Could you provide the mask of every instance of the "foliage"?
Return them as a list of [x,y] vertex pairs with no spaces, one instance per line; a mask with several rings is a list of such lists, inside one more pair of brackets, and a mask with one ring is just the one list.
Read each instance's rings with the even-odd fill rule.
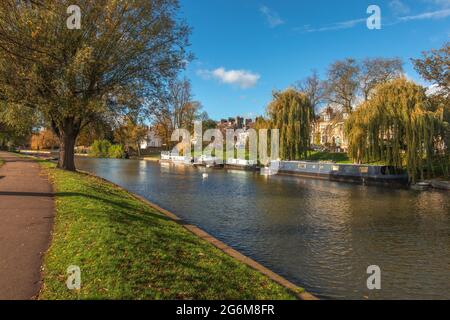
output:
[[89,146],[93,144],[95,140],[107,140],[112,141],[114,138],[113,133],[112,122],[105,119],[100,119],[96,121],[89,124],[81,130],[79,135],[76,141],[76,146]]
[[155,127],[157,130],[159,136],[163,138],[163,143],[170,148],[177,143],[171,141],[171,136],[174,130],[179,129],[186,129],[192,133],[195,120],[205,120],[206,113],[201,112],[202,106],[198,101],[194,101],[191,90],[191,83],[185,78],[183,79],[176,79],[169,82],[169,91],[166,96],[162,96],[152,110],[155,120]]
[[202,121],[202,131],[204,132],[210,129],[215,129],[217,128],[217,124],[214,120],[207,118],[207,119]]
[[59,140],[57,136],[50,130],[48,129],[44,129],[35,134],[32,135],[31,140],[31,149],[33,150],[52,149],[59,146]]
[[315,108],[322,105],[325,101],[330,106],[343,112],[350,113],[358,99],[368,100],[374,89],[378,84],[383,83],[401,76],[403,72],[402,61],[398,58],[367,58],[360,61],[350,58],[336,61],[329,66],[326,80],[321,80],[316,70],[308,77],[296,83],[296,87],[307,95]]
[[89,155],[93,157],[102,158],[108,158],[110,154],[111,143],[109,141],[105,140],[95,140],[90,149]]
[[[131,196],[128,192],[100,179],[78,173],[55,169],[53,164],[43,161],[42,166],[47,170],[54,184],[56,203],[56,213],[52,244],[44,259],[43,284],[39,299],[225,299],[296,299],[293,294],[257,271],[239,262],[193,234],[178,224],[167,219],[163,214]],[[81,290],[68,290],[65,283],[67,276],[66,271],[68,265],[79,265],[82,269],[82,281]]]
[[[448,123],[450,123],[450,48],[450,42],[446,42],[443,47],[437,50],[432,50],[428,52],[424,52],[421,59],[412,59],[416,70],[425,80],[434,84],[430,93],[434,106],[444,108],[444,120]],[[447,147],[447,157],[450,157],[450,126],[445,135],[445,143]]]
[[450,65],[450,42],[446,42],[439,50],[434,49],[428,52],[423,52],[422,59],[412,59],[416,71],[426,80],[432,83],[436,86],[436,90],[438,94],[449,99],[450,95],[450,71],[449,73]]
[[317,71],[313,70],[311,75],[302,80],[297,82],[296,85],[299,91],[305,93],[308,97],[315,111],[321,105],[324,100],[326,93],[326,82],[321,80]]
[[281,92],[274,92],[273,96],[273,100],[269,105],[267,111],[271,121],[271,127],[280,130],[280,155],[283,160],[297,160],[307,158],[307,152],[310,146],[310,137],[312,129],[312,124],[314,120],[314,108],[306,95],[291,88]]
[[107,140],[97,140],[90,146],[89,156],[99,158],[114,158],[119,159],[124,158],[125,154],[124,146],[120,145],[116,145],[110,144],[112,143]]
[[114,140],[118,143],[125,147],[125,150],[130,150],[130,148],[135,149],[137,152],[138,156],[140,156],[140,145],[143,140],[147,137],[148,132],[148,128],[143,125],[138,124],[137,121],[130,116],[127,116],[122,124],[118,128],[114,130]]
[[349,156],[357,162],[365,161],[367,162],[380,160],[397,167],[406,167],[412,181],[416,181],[419,173],[421,178],[424,178],[424,170],[426,166],[432,172],[432,159],[438,152],[445,124],[442,120],[442,108],[434,111],[428,98],[425,93],[425,89],[403,78],[400,78],[378,86],[372,97],[361,105],[348,119],[345,130],[349,141]]
[[399,77],[403,74],[403,64],[400,58],[374,58],[370,59],[368,58],[363,60],[360,64],[358,78],[360,85],[361,95],[366,102],[378,84],[384,83]]
[[335,62],[329,67],[326,93],[328,102],[338,107],[343,111],[349,113],[352,111],[354,102],[355,102],[357,96],[359,67],[356,60],[349,58],[344,60]]
[[343,164],[347,164],[352,163],[347,154],[345,153],[320,152],[316,151],[310,151],[308,155],[308,160],[313,161],[327,161],[339,163]]
[[82,29],[70,30],[66,27],[67,9],[74,2],[69,0],[25,1],[1,0],[0,5],[0,60],[0,98],[6,102],[10,120],[24,120],[12,114],[17,112],[27,117],[34,115],[41,117],[61,140],[59,167],[68,170],[75,170],[74,159],[75,140],[83,128],[107,115],[110,119],[133,111],[139,112],[164,91],[168,81],[176,76],[190,58],[186,51],[190,30],[178,16],[178,0],[142,0],[128,1],[106,0],[92,1],[84,0],[76,1],[82,11]]
[[25,110],[18,109],[16,105],[10,105],[9,108],[7,103],[1,99],[1,89],[0,92],[0,149],[14,150],[14,147],[27,145],[33,132],[34,124],[36,124],[37,120],[33,113],[25,114]]
[[125,150],[124,150],[123,146],[119,145],[112,145],[110,146],[108,154],[109,158],[113,158],[118,159],[124,158],[125,154]]
[[16,146],[26,146],[29,141],[31,136],[31,132],[29,133],[23,132],[19,132],[10,126],[0,122],[0,150],[7,150],[14,151]]

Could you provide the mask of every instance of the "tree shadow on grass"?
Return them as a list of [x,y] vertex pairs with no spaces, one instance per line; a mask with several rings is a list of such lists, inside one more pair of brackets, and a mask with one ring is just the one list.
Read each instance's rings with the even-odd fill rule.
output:
[[[114,200],[96,196],[91,194],[76,192],[58,192],[54,193],[36,192],[20,192],[0,191],[0,196],[10,196],[33,197],[47,197],[51,198],[56,197],[80,197],[102,202],[107,205],[111,206],[112,210],[108,213],[114,214],[117,222],[128,223],[140,220],[148,223],[153,219],[158,219],[168,221],[173,221],[161,213],[153,213],[154,209],[150,208],[146,210],[142,208],[146,206],[143,202],[141,208],[140,205],[132,205],[124,201],[116,201]],[[131,199],[124,199],[129,201]]]

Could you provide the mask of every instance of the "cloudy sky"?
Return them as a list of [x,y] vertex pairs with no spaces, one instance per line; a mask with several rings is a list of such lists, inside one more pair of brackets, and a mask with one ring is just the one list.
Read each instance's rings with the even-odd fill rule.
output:
[[[410,58],[418,57],[422,51],[441,47],[445,41],[450,41],[450,0],[347,0],[343,1],[327,0],[279,0],[275,1],[239,0],[181,0],[182,15],[193,28],[191,49],[197,58],[189,66],[186,74],[192,81],[195,98],[203,104],[206,111],[215,119],[239,115],[253,117],[263,113],[274,89],[283,89],[309,74],[312,69],[318,70],[320,74],[325,75],[327,67],[334,60],[349,57],[360,58],[381,56],[388,57],[401,57],[405,62],[406,75],[415,81],[422,82],[411,66]],[[382,30],[368,30],[366,23],[368,5],[376,4],[381,8]]]

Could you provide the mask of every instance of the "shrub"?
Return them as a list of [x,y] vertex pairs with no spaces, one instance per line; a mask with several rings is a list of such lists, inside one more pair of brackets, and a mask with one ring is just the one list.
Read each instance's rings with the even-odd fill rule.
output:
[[109,157],[117,159],[124,158],[124,154],[125,154],[123,146],[119,145],[111,145],[111,146],[109,149]]
[[108,158],[109,156],[109,151],[111,147],[111,143],[109,141],[105,140],[95,140],[91,147],[89,154],[89,155],[93,157],[104,158]]

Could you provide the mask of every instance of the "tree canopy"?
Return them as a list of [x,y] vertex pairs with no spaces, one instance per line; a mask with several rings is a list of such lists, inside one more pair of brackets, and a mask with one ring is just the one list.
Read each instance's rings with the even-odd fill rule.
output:
[[18,121],[17,113],[38,116],[48,124],[60,140],[60,151],[59,168],[75,171],[73,150],[77,136],[85,126],[107,115],[114,116],[140,110],[152,100],[164,92],[167,82],[175,77],[190,56],[186,51],[190,29],[177,16],[178,0],[144,0],[122,1],[113,0],[77,1],[82,13],[81,30],[71,30],[66,26],[67,9],[73,2],[68,0],[27,1],[1,0],[0,8],[0,99],[9,111],[7,120],[10,124]]
[[349,155],[357,162],[381,161],[399,168],[407,168],[411,180],[415,181],[419,175],[423,179],[426,166],[429,172],[433,171],[432,164],[433,157],[439,150],[444,128],[447,124],[442,119],[443,108],[435,110],[425,92],[425,88],[403,78],[399,78],[379,85],[375,88],[375,92],[371,98],[354,111],[348,120],[345,127],[349,142]]
[[450,42],[446,42],[441,49],[434,49],[428,52],[423,52],[421,59],[412,59],[416,70],[423,78],[436,86],[436,92],[440,95],[450,100]]
[[273,93],[273,100],[269,105],[267,111],[270,118],[270,123],[273,128],[280,130],[280,155],[283,160],[294,160],[305,159],[308,154],[308,150],[310,146],[310,137],[312,128],[312,124],[314,120],[314,108],[307,95],[292,88],[283,91]]

